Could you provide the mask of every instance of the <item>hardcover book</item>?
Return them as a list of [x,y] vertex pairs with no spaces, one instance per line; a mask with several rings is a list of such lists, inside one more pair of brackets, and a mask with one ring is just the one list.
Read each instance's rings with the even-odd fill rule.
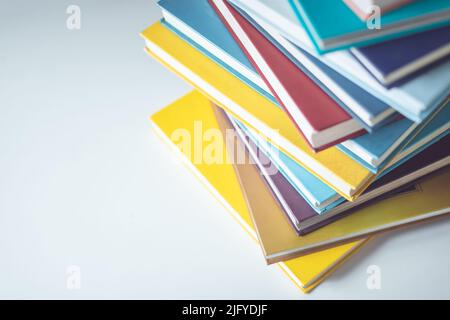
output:
[[[436,110],[450,92],[450,61],[445,61],[437,68],[428,69],[413,79],[397,87],[387,88],[374,78],[370,72],[366,70],[353,55],[347,50],[336,51],[317,57],[310,40],[303,28],[295,28],[296,39],[286,37],[291,41],[276,41],[298,61],[302,61],[304,56],[304,50],[320,59],[320,61],[381,100],[386,104],[413,121],[420,123]],[[285,36],[283,20],[273,19],[282,15],[290,16],[289,9],[284,5],[285,1],[257,0],[229,0],[243,11],[255,21],[269,31],[271,35],[275,33]],[[290,30],[294,30],[290,24]],[[277,39],[283,39],[279,35]],[[267,16],[262,15],[265,11]]]
[[428,125],[415,136],[413,140],[409,142],[402,150],[391,159],[385,169],[381,171],[380,175],[384,175],[388,173],[398,166],[402,164],[406,161],[414,157],[442,139],[446,138],[450,132],[450,122],[449,118],[437,117],[431,121],[429,125]]
[[383,85],[389,87],[397,86],[408,81],[426,71],[427,68],[438,67],[450,56],[450,26],[446,26],[441,28],[419,33],[405,37],[365,47],[357,48],[352,48],[351,51],[363,66]]
[[331,188],[301,166],[282,151],[278,149],[269,142],[259,135],[253,132],[240,122],[233,118],[233,122],[243,133],[258,149],[258,154],[263,153],[268,160],[289,182],[295,189],[318,214],[322,214],[344,201],[342,197]]
[[[195,162],[192,154],[172,140],[172,134],[179,128],[185,129],[193,135],[195,121],[201,121],[204,130],[217,130],[221,129],[216,119],[213,105],[200,93],[193,91],[179,100],[151,116],[151,121],[156,132],[180,158],[183,162],[223,205],[255,241],[257,240],[256,232],[253,226],[245,198],[241,190],[238,178],[232,164],[227,161],[219,164],[208,165],[203,162]],[[335,270],[364,244],[364,240],[339,246],[294,259],[285,261],[278,264],[285,274],[304,292],[308,292],[314,288]],[[226,156],[226,148],[223,144],[223,155]]]
[[[361,21],[343,1],[327,0],[289,0],[295,12],[319,51],[323,53],[329,51],[370,45],[446,25],[450,24],[450,2],[446,0],[438,0],[416,1],[397,10],[383,14],[377,25],[371,26],[365,21]],[[378,23],[374,19],[374,24]]]
[[370,170],[375,173],[382,171],[393,157],[415,138],[415,136],[423,130],[427,129],[430,135],[438,136],[444,131],[448,130],[450,123],[446,123],[450,118],[450,100],[447,100],[436,112],[436,114],[431,116],[427,121],[419,125],[407,119],[403,119],[383,127],[371,134],[367,134],[360,137],[343,142],[337,147],[342,151],[363,165]]
[[296,14],[290,4],[288,0],[281,0],[277,1],[269,0],[228,0],[231,4],[240,9],[256,20],[257,19],[273,27],[284,37],[297,45],[306,46],[312,50],[316,51],[312,42],[298,19]]
[[354,12],[357,15],[365,22],[374,12],[374,8],[375,6],[379,8],[381,13],[385,13],[391,11],[400,7],[408,4],[415,0],[343,0]]
[[433,176],[417,184],[415,188],[392,196],[357,209],[350,214],[309,234],[300,237],[292,229],[291,222],[286,217],[272,191],[267,185],[256,166],[250,167],[237,166],[239,173],[241,186],[247,198],[254,224],[267,262],[272,263],[298,257],[318,250],[322,250],[328,246],[343,243],[378,233],[437,218],[447,216],[450,212],[450,199],[448,195],[450,191],[450,185],[446,182],[450,177],[450,173],[448,169],[444,172]]
[[162,0],[158,2],[162,12],[165,22],[204,49],[210,54],[216,57],[221,61],[243,77],[249,80],[261,90],[270,93],[269,89],[252,65],[244,53],[218,17],[208,2],[208,0],[199,0],[195,1],[189,0]]
[[320,150],[346,140],[351,137],[362,133],[362,127],[329,96],[305,74],[273,44],[230,5],[223,0],[210,0],[217,13],[223,20],[255,68],[271,89],[273,94],[288,113],[314,150]]
[[317,79],[317,83],[326,91],[335,96],[341,107],[351,114],[355,119],[359,119],[366,130],[371,131],[378,128],[391,121],[396,115],[395,110],[375,96],[366,91],[358,84],[351,81],[318,58],[306,50],[295,46],[288,40],[282,36],[272,27],[259,18],[253,18],[242,10],[238,9],[239,12],[262,33],[269,40],[295,64],[313,79]]
[[[300,165],[280,150],[237,120],[233,119],[239,128],[252,144],[256,146],[260,152],[270,159],[270,163],[275,167],[315,211],[319,214],[323,214],[334,213],[338,210],[358,204],[368,200],[377,195],[376,190],[387,190],[389,186],[380,185],[378,181],[374,183],[359,197],[354,202],[341,205],[346,200],[341,197],[332,189],[307,171]],[[413,161],[418,164],[427,157],[428,154],[437,154],[431,151],[437,148],[446,151],[445,144],[439,143],[440,140],[445,138],[450,131],[450,122],[447,114],[445,113],[449,110],[443,110],[441,114],[435,118],[417,133],[411,141],[394,153],[386,160],[387,164],[380,168],[379,172],[376,176],[376,180],[387,181],[381,178],[390,172],[408,161]],[[417,156],[422,160],[412,159]],[[419,155],[420,152],[424,152],[424,155]]]

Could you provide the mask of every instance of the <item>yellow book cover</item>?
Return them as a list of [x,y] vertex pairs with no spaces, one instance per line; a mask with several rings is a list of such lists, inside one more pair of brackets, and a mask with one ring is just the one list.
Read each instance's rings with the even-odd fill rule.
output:
[[225,109],[247,125],[263,135],[323,181],[348,200],[352,201],[374,179],[374,175],[364,167],[334,147],[315,154],[303,139],[290,119],[282,109],[196,49],[158,22],[144,31],[142,35],[146,41],[146,49],[149,54],[189,82],[216,104]]
[[[253,238],[257,241],[257,236],[253,226],[249,210],[233,165],[229,160],[225,144],[221,143],[221,151],[211,147],[211,141],[224,138],[214,111],[214,106],[199,92],[194,91],[167,107],[151,116],[151,121],[156,132],[180,157],[186,165],[222,204]],[[331,248],[278,264],[288,276],[302,291],[307,292],[313,289],[330,274],[353,253],[362,246],[365,240],[361,240]],[[214,161],[219,157],[223,161]]]

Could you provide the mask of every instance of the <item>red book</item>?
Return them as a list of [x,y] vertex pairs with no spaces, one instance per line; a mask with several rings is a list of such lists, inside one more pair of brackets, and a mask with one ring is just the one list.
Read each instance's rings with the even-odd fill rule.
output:
[[289,115],[311,147],[317,151],[333,146],[341,142],[359,135],[365,133],[360,124],[347,113],[311,79],[287,57],[269,40],[234,8],[224,0],[209,0],[215,10],[257,71],[266,83],[274,96]]

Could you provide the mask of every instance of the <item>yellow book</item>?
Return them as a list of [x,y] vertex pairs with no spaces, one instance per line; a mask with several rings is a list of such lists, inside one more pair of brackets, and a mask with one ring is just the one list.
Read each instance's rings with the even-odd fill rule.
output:
[[[257,240],[257,236],[253,226],[250,213],[237,176],[233,164],[230,163],[225,144],[221,144],[221,151],[217,149],[213,152],[219,152],[222,160],[211,163],[206,156],[210,150],[211,142],[216,138],[224,139],[219,124],[216,118],[213,105],[199,92],[194,91],[167,107],[151,116],[151,121],[156,132],[180,157],[186,165],[255,240]],[[315,287],[337,268],[352,254],[364,244],[366,240],[361,240],[331,248],[295,259],[280,263],[279,266],[302,291],[307,292]]]
[[158,22],[144,31],[142,35],[145,39],[148,53],[189,82],[216,104],[225,109],[244,123],[266,137],[275,145],[284,151],[308,170],[331,187],[348,200],[352,201],[357,196],[373,181],[374,175],[364,167],[334,147],[315,154],[303,139],[295,126],[283,110],[271,101],[257,92],[232,74],[173,33]]

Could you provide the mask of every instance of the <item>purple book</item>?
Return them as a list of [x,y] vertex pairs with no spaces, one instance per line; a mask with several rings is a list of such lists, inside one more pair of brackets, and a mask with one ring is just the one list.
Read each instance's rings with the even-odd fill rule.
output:
[[247,150],[264,178],[268,186],[279,203],[293,228],[298,235],[304,235],[350,214],[359,207],[392,196],[409,189],[419,180],[429,175],[446,169],[450,163],[450,136],[447,136],[414,157],[375,182],[354,202],[347,201],[321,215],[317,214],[306,201],[280,172],[275,170],[270,160],[246,134],[242,131],[237,123],[232,117],[228,116],[237,134],[246,146]]
[[436,29],[373,45],[365,47],[351,49],[352,53],[361,64],[383,85],[389,88],[403,84],[422,73],[436,66],[450,58],[450,25]]

